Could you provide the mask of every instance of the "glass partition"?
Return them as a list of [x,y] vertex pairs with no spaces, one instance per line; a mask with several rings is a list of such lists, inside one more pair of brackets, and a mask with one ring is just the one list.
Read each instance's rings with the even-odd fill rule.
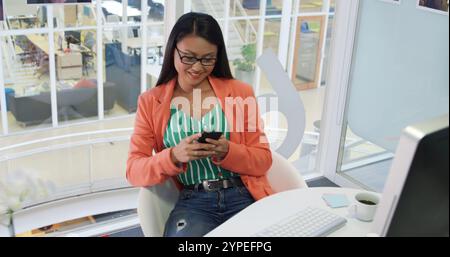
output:
[[14,160],[8,161],[8,168],[10,172],[22,171],[27,173],[28,175],[37,177],[49,182],[52,186],[52,191],[48,198],[53,199],[61,198],[89,192],[90,185],[89,162],[89,148],[85,147],[72,147],[69,149],[61,149],[57,151],[37,153],[29,156]]
[[85,26],[96,26],[96,8],[95,4],[71,4],[69,5],[54,5],[53,10],[57,28],[65,28]]
[[[141,34],[139,27],[124,27],[122,28],[105,28],[104,39],[104,51],[105,55],[104,68],[104,86],[105,116],[109,117],[114,116],[124,115],[135,112],[137,107],[137,99],[141,92],[141,53],[142,37],[134,35]],[[108,104],[112,104],[111,108],[107,109]]]
[[[92,169],[91,178],[92,187],[94,191],[99,191],[107,189],[116,188],[128,187],[129,185],[126,181],[124,174],[128,156],[129,141],[120,141],[112,144],[109,142],[99,143],[92,146],[92,161],[91,165]],[[115,161],[110,161],[112,157]]]
[[301,13],[322,12],[323,6],[323,0],[302,0],[300,1],[299,2],[299,9]]
[[217,0],[213,1],[207,0],[191,0],[191,9],[194,13],[195,12],[207,13],[217,19],[221,19],[225,18],[225,0]]
[[230,17],[235,17],[258,16],[260,12],[260,1],[258,0],[231,0],[230,3]]
[[277,56],[278,54],[279,48],[279,44],[281,25],[281,19],[279,18],[269,18],[271,19],[266,19],[265,24],[263,47],[265,49],[270,48],[274,51]]
[[319,80],[321,56],[321,52],[323,41],[323,33],[325,16],[310,16],[308,17],[300,17],[298,18],[296,34],[296,41],[293,70],[293,81],[298,90],[303,90],[315,88],[319,85]]
[[[328,12],[325,9],[326,4],[327,0],[303,0],[299,1],[299,6],[298,6],[301,13],[313,13]],[[335,12],[336,5],[336,1],[334,0],[330,0],[329,3],[329,10],[328,10],[331,14]]]
[[155,22],[163,22],[165,17],[165,9],[166,9],[164,0],[154,0],[152,1],[148,1],[148,21]]
[[[92,4],[52,5],[56,28],[51,31],[46,20],[46,5],[25,6],[25,1],[2,0],[5,7],[22,3],[22,14],[18,8],[5,8],[5,24],[9,26],[9,16],[24,18],[15,22],[14,28],[26,28],[22,31],[2,31],[0,38],[3,56],[1,62],[7,91],[9,132],[13,133],[38,128],[50,128],[52,124],[51,101],[50,97],[49,46],[54,43],[55,63],[56,108],[59,123],[54,129],[60,131],[79,131],[81,122],[92,130],[97,130],[110,120],[124,120],[111,127],[132,127],[133,115],[136,110],[138,97],[142,90],[141,74],[145,74],[146,88],[153,88],[159,75],[165,49],[165,33],[164,29],[165,3],[161,0],[148,1],[148,10],[141,9],[142,1],[102,0],[102,11],[97,14],[95,0]],[[306,5],[297,13],[288,9],[292,19],[283,25],[280,17],[284,1],[278,0],[268,0],[265,12],[260,10],[260,1],[231,0],[229,17],[225,13],[227,1],[194,0],[190,2],[193,11],[203,11],[217,18],[227,37],[227,49],[232,71],[236,78],[252,85],[259,96],[276,92],[262,73],[258,78],[255,66],[257,49],[271,48],[278,54],[280,39],[287,44],[288,73],[300,70],[299,74],[306,78],[301,87],[308,83],[316,86],[298,93],[306,106],[306,137],[290,159],[301,171],[313,171],[313,162],[298,166],[298,156],[314,156],[319,133],[324,90],[320,85],[326,85],[327,61],[329,42],[332,34],[331,25],[325,33],[327,14],[332,24],[332,14],[318,12],[329,4],[325,1],[299,1]],[[265,117],[269,136],[273,141],[274,151],[289,127],[288,118],[282,115]],[[104,102],[103,110],[106,120],[99,120],[97,75],[103,76]],[[281,33],[282,26],[292,27],[298,21],[297,34]],[[103,26],[99,36],[97,29],[97,15],[101,15]],[[97,53],[97,37],[102,36],[102,53]],[[41,28],[43,34],[28,34],[31,28]],[[141,24],[142,11],[148,14],[148,20]],[[54,42],[50,42],[46,33],[53,33]],[[16,103],[19,97],[33,101]],[[147,57],[143,66],[141,62],[144,50]],[[303,62],[310,70],[296,67]],[[98,71],[97,61],[101,62],[102,72]],[[330,1],[330,9],[334,8],[334,1]],[[20,15],[30,15],[29,21]],[[144,46],[143,34],[148,35]],[[45,99],[36,101],[37,95]],[[96,28],[81,28],[89,25]],[[313,9],[308,4],[317,5]],[[261,26],[263,35],[259,35]],[[297,65],[294,70],[292,63]],[[93,123],[83,121],[98,121]],[[142,33],[144,27],[147,31]]]
[[339,156],[336,175],[364,188],[382,193],[389,172],[397,172],[390,168],[403,130],[408,126],[444,115],[449,115],[449,71],[448,51],[449,29],[448,16],[437,13],[416,9],[418,1],[402,1],[400,5],[373,1],[361,1],[358,11],[358,29],[355,35],[355,44],[352,56],[351,71],[348,80],[348,88],[344,119],[341,125],[343,130],[340,143]]
[[124,1],[120,0],[102,0],[102,14],[107,24],[124,23],[136,23],[141,22],[141,14],[142,16],[141,7],[141,0],[129,0],[127,5],[124,4]]
[[6,36],[0,38],[0,43],[3,50],[3,57],[2,63],[5,85],[5,90],[7,103],[9,130],[11,132],[18,132],[35,128],[49,127],[52,124],[49,70],[48,45],[48,34],[30,34],[28,35]]
[[331,41],[334,31],[334,16],[329,16],[328,19],[328,24],[326,36],[325,40],[325,44],[323,60],[322,67],[321,84],[322,86],[326,86],[327,82],[327,76],[329,69],[330,62],[329,64],[330,54]]
[[0,0],[0,21],[3,21],[4,19],[3,4],[3,0]]
[[147,88],[153,88],[156,84],[160,74],[164,57],[165,51],[164,28],[164,24],[149,24],[147,34],[147,65],[146,69],[147,79]]
[[3,0],[4,19],[6,22],[5,30],[15,30],[24,29],[41,28],[48,27],[47,14],[46,6],[40,5],[28,5],[26,0]]
[[[3,121],[2,123],[3,120],[3,115],[1,105],[0,107],[0,135],[3,135],[4,133]],[[7,108],[8,110],[8,104],[6,104]]]
[[[230,0],[230,16],[233,17],[259,16],[262,14],[260,10],[261,2],[260,0]],[[266,0],[266,8],[265,15],[269,16],[274,15],[281,15],[282,12],[283,0]]]
[[241,19],[230,21],[227,50],[231,68],[235,78],[247,83],[256,88],[255,80],[256,68],[255,64],[257,44],[257,35],[259,24],[259,19]]
[[[55,51],[57,103],[59,123],[64,124],[71,121],[83,119],[96,119],[98,115],[97,82],[96,62],[97,58],[96,39],[96,30],[87,30],[75,31],[71,31],[59,32],[55,33],[55,38],[58,42]],[[61,38],[66,38],[65,42],[61,43]]]
[[334,0],[330,0],[330,11],[329,9],[330,13],[334,13],[336,8],[336,1]]

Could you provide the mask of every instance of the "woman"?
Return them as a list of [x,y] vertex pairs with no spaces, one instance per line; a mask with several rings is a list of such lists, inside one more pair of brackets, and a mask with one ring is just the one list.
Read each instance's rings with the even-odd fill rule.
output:
[[[250,86],[233,79],[231,74],[223,37],[219,24],[209,15],[197,13],[189,13],[182,16],[175,25],[168,40],[165,57],[160,77],[155,88],[139,96],[134,132],[131,138],[129,158],[127,164],[127,179],[133,186],[146,187],[165,182],[169,178],[173,179],[181,191],[179,199],[166,224],[164,236],[203,236],[255,201],[272,194],[266,175],[272,161],[270,149],[262,129],[254,95]],[[197,142],[204,130],[213,130],[223,132],[222,138],[216,140],[207,139],[206,144]],[[177,102],[185,103],[184,108],[178,109]]]

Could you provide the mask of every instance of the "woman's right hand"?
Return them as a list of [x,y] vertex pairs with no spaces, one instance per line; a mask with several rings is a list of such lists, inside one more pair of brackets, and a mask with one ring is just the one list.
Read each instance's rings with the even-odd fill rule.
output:
[[211,156],[217,153],[213,150],[215,147],[215,145],[209,144],[204,144],[198,143],[194,140],[198,140],[201,136],[201,133],[186,138],[181,141],[178,145],[172,148],[171,153],[171,157],[173,162],[177,165],[181,163],[187,163],[194,160],[203,159]]

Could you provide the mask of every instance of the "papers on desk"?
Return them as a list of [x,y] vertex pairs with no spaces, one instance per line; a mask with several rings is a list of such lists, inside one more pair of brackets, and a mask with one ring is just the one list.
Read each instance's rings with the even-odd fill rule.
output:
[[340,194],[324,194],[323,193],[322,198],[326,203],[329,207],[334,208],[338,208],[350,206],[347,198],[346,195]]

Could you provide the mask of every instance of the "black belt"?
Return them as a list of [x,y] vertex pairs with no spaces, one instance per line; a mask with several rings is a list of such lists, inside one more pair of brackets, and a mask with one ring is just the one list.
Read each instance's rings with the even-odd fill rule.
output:
[[243,182],[242,181],[238,176],[237,178],[233,178],[217,180],[205,180],[200,183],[192,185],[185,185],[183,189],[200,191],[202,190],[210,192],[213,191],[218,191],[222,189],[225,189],[233,187],[244,186]]

